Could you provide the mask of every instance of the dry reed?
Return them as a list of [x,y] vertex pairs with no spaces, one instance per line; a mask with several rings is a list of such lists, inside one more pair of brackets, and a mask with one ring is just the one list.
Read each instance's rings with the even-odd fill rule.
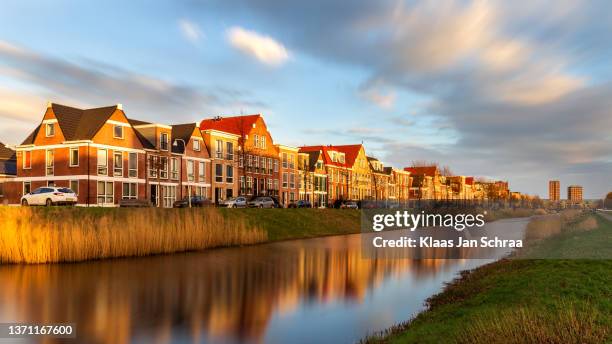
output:
[[85,209],[58,208],[53,210],[25,208],[0,207],[0,263],[36,263],[73,262],[97,259],[149,255],[198,250],[209,248],[263,242],[267,240],[266,232],[257,228],[250,228],[244,221],[225,218],[215,209],[190,209],[186,210],[164,209],[116,209],[100,211],[90,211]]

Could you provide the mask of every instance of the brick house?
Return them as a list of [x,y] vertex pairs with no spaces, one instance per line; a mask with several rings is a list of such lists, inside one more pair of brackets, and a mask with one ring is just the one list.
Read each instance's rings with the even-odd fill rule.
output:
[[129,122],[120,104],[111,106],[84,110],[53,103],[49,103],[41,122],[23,142],[16,147],[17,175],[14,181],[20,184],[13,201],[19,202],[20,196],[39,187],[51,185],[69,187],[78,194],[78,205],[95,205],[110,206],[117,205],[122,198],[136,198],[143,197],[145,190],[145,151],[137,134]]
[[[233,134],[212,129],[200,130],[205,144],[209,148],[211,163],[211,200],[216,203],[221,201],[238,195],[239,191],[238,160],[236,149],[240,135]],[[201,127],[201,124],[197,127]]]
[[[174,173],[177,156],[178,156],[181,176],[180,177],[180,184],[179,199],[189,195],[196,195],[211,199],[211,161],[209,151],[199,127],[196,123],[183,124],[172,125],[171,137],[173,142],[172,147],[172,155],[170,166],[171,173]],[[231,178],[228,183],[233,184]]]
[[443,192],[441,178],[438,167],[436,166],[421,166],[417,167],[407,167],[403,170],[411,173],[410,174],[413,179],[411,190],[411,199],[438,200],[443,199]]
[[299,180],[298,184],[299,190],[299,199],[309,201],[313,207],[326,207],[328,204],[328,185],[327,174],[324,163],[324,159],[322,151],[311,151],[307,152],[298,152],[298,172]]
[[278,197],[280,188],[280,174],[278,149],[274,146],[272,138],[261,114],[210,118],[200,122],[201,131],[213,130],[238,136],[238,148],[234,155],[238,158],[239,195],[246,196],[266,195]]
[[[370,194],[372,198],[376,200],[380,200],[395,199],[395,183],[391,183],[392,179],[392,174],[390,170],[386,170],[382,162],[377,159],[373,157],[366,157],[370,168],[371,178],[371,189]],[[394,190],[390,190],[391,187]]]
[[296,201],[299,196],[299,184],[298,179],[299,175],[298,170],[298,148],[279,144],[275,145],[278,151],[280,163],[280,170],[279,174],[280,178],[279,199],[280,202],[285,208],[292,202]]
[[369,162],[368,162],[365,150],[363,144],[359,144],[355,145],[345,145],[333,146],[333,148],[345,154],[346,161],[346,165],[350,170],[350,177],[349,184],[350,198],[356,200],[364,200],[373,199],[372,190],[372,176]]
[[10,204],[9,196],[15,193],[14,189],[16,186],[14,180],[16,176],[16,154],[14,150],[7,147],[2,143],[0,143],[0,204]]
[[306,146],[300,147],[299,153],[309,153],[314,152],[319,154],[322,159],[327,182],[326,194],[328,206],[333,204],[337,201],[347,200],[350,199],[350,190],[351,170],[346,161],[346,154],[343,152],[330,145],[326,146],[321,145],[317,146]]

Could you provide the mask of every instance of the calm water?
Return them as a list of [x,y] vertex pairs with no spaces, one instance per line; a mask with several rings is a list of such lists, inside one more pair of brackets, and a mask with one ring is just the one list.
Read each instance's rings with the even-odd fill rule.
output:
[[[408,319],[423,309],[424,300],[437,292],[460,271],[487,263],[492,260],[477,259],[446,260],[366,259],[361,258],[361,235],[348,235],[323,238],[275,243],[249,247],[213,250],[208,252],[72,264],[29,266],[0,266],[0,322],[76,323],[80,342],[96,343],[352,343],[370,333]],[[523,231],[526,219],[500,221],[493,224],[502,230]]]

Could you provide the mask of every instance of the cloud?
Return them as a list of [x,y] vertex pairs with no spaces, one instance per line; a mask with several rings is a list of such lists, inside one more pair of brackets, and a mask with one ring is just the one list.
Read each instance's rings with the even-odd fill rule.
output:
[[179,28],[183,36],[189,41],[194,44],[197,44],[204,36],[204,35],[199,26],[195,23],[189,20],[185,19],[180,19],[178,23]]
[[265,64],[272,65],[280,65],[284,63],[288,60],[289,54],[287,50],[283,45],[272,38],[253,31],[246,30],[240,27],[232,27],[227,32],[227,39],[232,46],[243,53],[252,57]]
[[255,108],[259,112],[267,105],[251,97],[250,92],[218,85],[208,88],[166,81],[157,77],[133,72],[129,70],[90,61],[80,64],[40,54],[0,40],[0,63],[5,66],[0,69],[0,76],[13,82],[28,85],[37,91],[24,92],[16,89],[11,91],[0,89],[0,99],[5,106],[0,110],[0,117],[31,123],[23,126],[17,134],[25,137],[33,125],[39,120],[47,100],[64,103],[79,107],[94,107],[122,103],[129,117],[171,124],[186,121],[196,121],[204,116],[232,111],[238,112],[241,108]]

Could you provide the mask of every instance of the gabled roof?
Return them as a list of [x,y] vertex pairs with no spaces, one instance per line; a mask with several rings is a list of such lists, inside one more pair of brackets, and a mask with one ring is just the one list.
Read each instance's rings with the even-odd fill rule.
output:
[[309,157],[309,172],[315,172],[316,170],[316,165],[319,159],[320,154],[321,155],[320,151],[307,151],[309,152],[305,152]]
[[[51,107],[66,141],[89,140],[93,138],[118,107],[116,104],[112,106],[88,109],[80,109],[59,104],[52,103]],[[32,144],[40,127],[40,124],[26,139],[22,144]]]
[[421,167],[408,167],[404,168],[404,170],[409,172],[414,176],[421,175],[430,176],[432,177],[438,174],[438,167],[436,166],[425,166]]
[[[306,146],[300,147],[299,152],[305,153],[316,152],[322,152],[323,160],[326,165],[329,165],[341,167],[348,167],[346,163],[343,163],[333,161],[329,153],[329,150],[337,150],[331,146],[324,146],[320,145],[318,146]],[[346,162],[346,158],[345,161]]]
[[0,141],[0,160],[16,160],[16,156],[15,151],[7,147],[2,143]]
[[171,135],[173,142],[178,139],[183,140],[183,142],[178,142],[176,146],[172,145],[172,152],[181,154],[184,153],[185,147],[190,141],[193,131],[197,128],[196,123],[189,123],[185,124],[171,125],[172,128]]
[[337,150],[345,153],[346,163],[349,167],[353,166],[361,148],[362,148],[362,144],[358,144],[354,145],[348,145],[332,146]]
[[247,115],[224,117],[219,117],[205,119],[200,122],[200,129],[203,130],[211,130],[210,129],[242,136],[248,134],[252,130],[253,126],[261,116],[260,114],[255,114],[251,115]]
[[[324,146],[321,145],[317,146],[306,146],[300,147],[300,152],[319,151],[323,152],[324,161],[326,165],[332,165],[342,167],[347,167],[349,168],[353,166],[357,157],[362,146],[360,143],[356,145],[344,145],[334,146],[330,145]],[[345,163],[336,162],[332,161],[331,157],[329,153],[330,150],[344,153],[345,157]]]

